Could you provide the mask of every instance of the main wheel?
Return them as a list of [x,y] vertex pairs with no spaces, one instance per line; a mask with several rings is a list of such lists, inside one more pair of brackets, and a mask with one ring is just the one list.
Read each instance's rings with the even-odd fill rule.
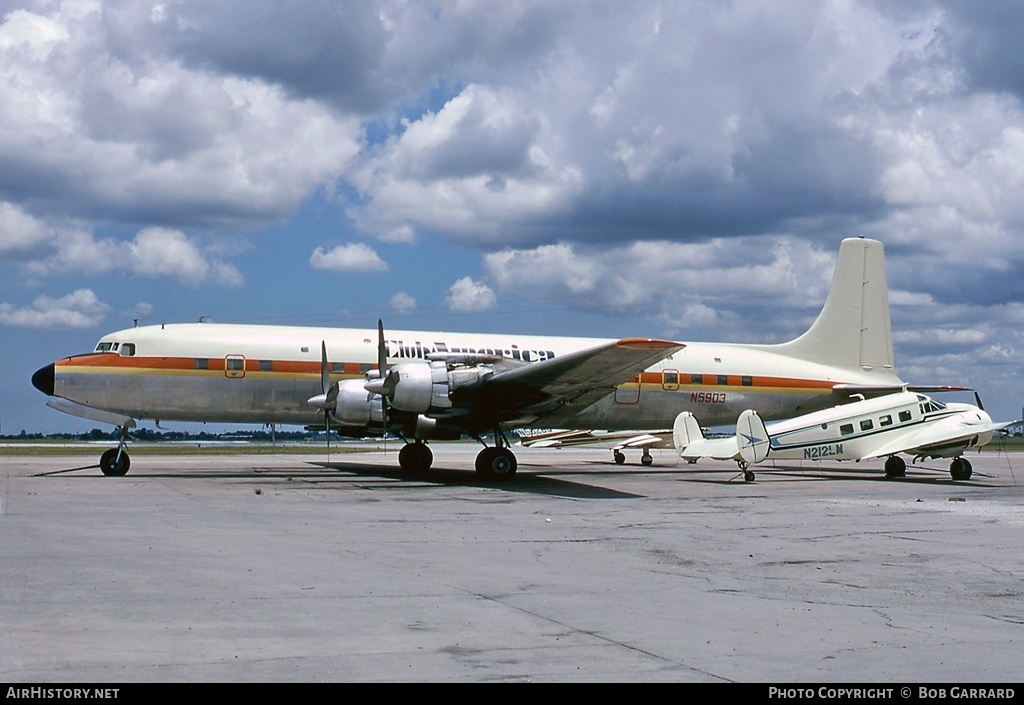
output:
[[476,458],[475,467],[479,476],[485,479],[502,480],[510,480],[517,472],[517,461],[514,454],[508,448],[489,447],[483,449]]
[[424,443],[417,442],[406,444],[399,452],[399,463],[400,467],[404,472],[411,473],[420,473],[428,471],[432,464],[432,452],[428,446]]
[[887,458],[884,464],[884,469],[886,478],[901,478],[906,476],[906,463],[901,457],[893,455]]
[[645,466],[649,466],[653,464],[653,459],[649,452],[645,451],[641,458],[641,463]]
[[958,457],[951,462],[950,469],[951,478],[956,481],[969,480],[972,475],[972,466],[970,462],[962,457]]
[[128,471],[130,467],[130,458],[127,452],[121,450],[119,455],[119,450],[115,448],[106,450],[101,456],[99,464],[102,473],[107,476],[124,476]]
[[626,458],[623,453],[619,451],[615,451],[613,458],[616,464],[621,464],[625,463]]

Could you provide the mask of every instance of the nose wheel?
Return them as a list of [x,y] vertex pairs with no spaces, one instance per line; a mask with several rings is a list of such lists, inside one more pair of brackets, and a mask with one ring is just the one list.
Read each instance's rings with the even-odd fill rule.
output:
[[130,458],[125,448],[128,437],[128,426],[119,426],[120,439],[118,447],[109,449],[102,454],[100,459],[99,466],[102,472],[106,476],[122,476],[126,475],[131,465]]

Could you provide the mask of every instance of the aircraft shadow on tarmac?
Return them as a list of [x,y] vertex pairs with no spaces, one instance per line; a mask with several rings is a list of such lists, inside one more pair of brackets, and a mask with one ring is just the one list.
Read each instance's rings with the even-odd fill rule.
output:
[[[578,481],[598,474],[592,471],[569,473],[545,466],[536,466],[541,472],[519,472],[513,481],[490,481],[481,479],[471,469],[435,467],[426,473],[408,474],[395,467],[360,462],[356,460],[302,461],[293,468],[260,468],[256,462],[252,468],[225,469],[217,467],[212,458],[210,468],[200,470],[148,471],[142,462],[134,466],[129,476],[108,479],[100,473],[98,464],[37,473],[34,477],[58,477],[92,479],[99,477],[108,482],[143,481],[147,479],[174,480],[251,480],[314,483],[322,487],[331,484],[339,486],[373,483],[376,489],[423,487],[482,487],[514,493],[538,494],[577,499],[608,499],[635,498],[644,496]],[[575,480],[556,478],[552,474],[574,475]],[[607,474],[622,475],[621,470]]]
[[[700,466],[689,464],[666,466],[615,465],[610,461],[582,461],[577,469],[539,464],[522,464],[515,478],[510,481],[482,480],[472,469],[435,467],[424,473],[410,474],[392,466],[361,462],[353,457],[344,460],[302,461],[293,468],[261,468],[257,462],[252,468],[218,469],[213,462],[209,469],[148,472],[138,465],[127,478],[104,478],[105,481],[143,480],[150,477],[166,480],[180,479],[233,480],[250,479],[310,482],[325,486],[330,483],[340,486],[378,481],[377,488],[396,487],[484,487],[512,493],[538,494],[579,499],[637,498],[643,495],[600,486],[588,481],[604,477],[619,477],[630,474],[661,475],[670,480],[705,484],[740,485],[760,484],[744,482],[742,473],[731,463]],[[998,485],[984,482],[994,476],[976,472],[970,481],[953,481],[945,469],[916,466],[903,478],[889,479],[875,466],[823,467],[777,465],[756,467],[759,483],[796,482],[879,482],[905,484],[993,487]],[[98,470],[98,466],[92,465],[40,473],[35,476],[96,477],[96,474],[68,475],[79,471]]]

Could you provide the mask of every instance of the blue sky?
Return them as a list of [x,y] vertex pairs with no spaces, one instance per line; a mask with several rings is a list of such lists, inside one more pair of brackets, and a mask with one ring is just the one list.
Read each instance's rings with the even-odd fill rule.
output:
[[91,350],[100,335],[139,322],[232,321],[372,327],[380,316],[391,327],[778,343],[802,332],[823,302],[840,239],[863,234],[886,243],[897,369],[910,383],[975,385],[996,418],[1018,418],[1022,406],[1024,169],[1024,52],[1014,29],[1024,25],[1024,8],[1015,3],[808,1],[516,3],[374,0],[356,2],[0,1],[0,356],[7,364],[0,386],[0,430],[87,430],[95,425],[48,410],[28,380],[35,369],[64,355]]

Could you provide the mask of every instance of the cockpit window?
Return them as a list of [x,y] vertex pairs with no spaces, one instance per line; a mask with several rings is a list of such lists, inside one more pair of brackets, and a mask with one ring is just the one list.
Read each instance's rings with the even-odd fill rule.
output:
[[135,355],[136,348],[134,343],[123,343],[120,348],[120,355],[124,357],[130,357]]
[[101,341],[98,344],[94,352],[108,352],[113,348],[113,343]]

